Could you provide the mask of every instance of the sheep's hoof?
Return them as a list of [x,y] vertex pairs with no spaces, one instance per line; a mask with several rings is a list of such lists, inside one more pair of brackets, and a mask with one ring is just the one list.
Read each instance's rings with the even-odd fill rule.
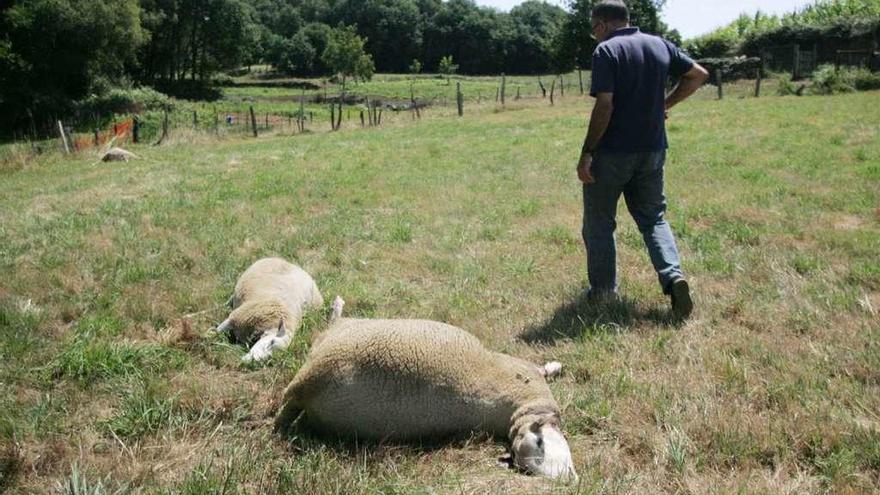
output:
[[331,321],[332,321],[341,317],[345,302],[341,297],[337,295],[333,302],[331,306],[332,310],[331,317]]
[[562,373],[563,366],[560,362],[556,361],[552,361],[547,363],[542,367],[540,369],[543,376],[547,379],[554,378],[558,376]]

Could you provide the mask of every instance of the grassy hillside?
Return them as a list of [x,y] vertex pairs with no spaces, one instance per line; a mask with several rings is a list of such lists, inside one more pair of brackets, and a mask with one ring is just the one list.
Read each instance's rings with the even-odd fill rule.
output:
[[[682,105],[668,120],[672,148],[667,168],[670,216],[698,302],[695,318],[681,327],[672,323],[637,231],[621,206],[618,237],[623,303],[594,307],[580,299],[587,275],[580,233],[581,194],[574,170],[589,106],[572,96],[552,108],[542,101],[520,102],[501,112],[486,106],[460,120],[451,116],[341,132],[215,141],[208,137],[159,147],[133,148],[143,159],[126,164],[103,164],[92,155],[54,156],[0,171],[0,456],[0,493],[52,493],[61,484],[94,485],[125,493],[617,493],[811,493],[875,491],[880,478],[880,115],[877,92],[830,97],[699,100]],[[294,345],[265,366],[243,367],[237,361],[244,351],[208,331],[226,316],[224,305],[238,274],[256,259],[272,254],[296,260],[314,275],[327,300],[340,293],[351,316],[434,318],[467,328],[492,348],[536,361],[560,359],[567,370],[553,385],[581,479],[579,487],[557,487],[497,466],[505,445],[482,436],[441,446],[351,445],[305,436],[286,443],[271,432],[271,421],[283,388],[306,357],[309,337],[322,327],[323,312],[310,314]]]

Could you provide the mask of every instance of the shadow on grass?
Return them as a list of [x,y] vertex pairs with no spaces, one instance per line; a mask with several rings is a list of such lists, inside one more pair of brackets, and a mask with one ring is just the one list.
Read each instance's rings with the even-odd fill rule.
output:
[[301,417],[294,424],[290,430],[284,432],[276,431],[276,435],[285,442],[288,449],[295,452],[305,452],[317,449],[326,449],[338,455],[354,458],[366,456],[377,459],[404,454],[423,455],[451,448],[458,449],[473,445],[504,445],[506,439],[493,437],[491,434],[483,432],[465,432],[437,437],[414,440],[405,440],[361,438],[355,435],[341,434],[330,429],[313,424]]
[[539,325],[526,328],[517,338],[527,343],[541,343],[548,344],[560,339],[573,338],[613,331],[618,332],[624,327],[630,327],[640,322],[648,322],[665,326],[681,326],[683,322],[677,319],[669,309],[647,308],[625,297],[605,300],[590,300],[584,292],[574,300],[558,307],[551,318]]

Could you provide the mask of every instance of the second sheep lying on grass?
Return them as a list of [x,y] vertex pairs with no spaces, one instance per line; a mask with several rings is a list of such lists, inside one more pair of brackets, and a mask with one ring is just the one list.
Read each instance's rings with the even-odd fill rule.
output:
[[248,354],[243,357],[243,361],[258,361],[269,357],[274,349],[287,347],[292,339],[292,333],[296,331],[301,321],[304,310],[309,307],[319,307],[324,303],[320,292],[311,276],[301,268],[280,258],[264,258],[251,265],[238,279],[230,302],[233,309],[228,318],[217,327],[218,332],[230,332],[237,342],[247,345],[253,344]]
[[318,336],[305,363],[285,391],[281,411],[276,419],[276,428],[286,431],[304,411],[306,421],[322,430],[372,439],[413,440],[443,437],[475,431],[486,431],[510,440],[514,463],[523,469],[553,478],[576,479],[569,448],[560,428],[560,411],[544,378],[546,374],[559,371],[557,362],[541,367],[516,358],[487,350],[475,337],[461,329],[438,322],[418,320],[371,320],[338,318],[340,306],[338,300],[334,304],[334,318],[330,327]]

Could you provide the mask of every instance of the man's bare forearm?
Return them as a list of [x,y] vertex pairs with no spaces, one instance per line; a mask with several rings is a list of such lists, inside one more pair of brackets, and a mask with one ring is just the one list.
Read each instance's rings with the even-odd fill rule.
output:
[[596,150],[609,125],[613,111],[612,104],[597,100],[592,112],[589,125],[589,129],[582,148],[582,153],[591,153]]
[[667,110],[688,98],[700,88],[704,84],[708,77],[708,72],[702,67],[695,63],[694,68],[682,77],[679,83],[670,95],[667,96],[665,106]]

